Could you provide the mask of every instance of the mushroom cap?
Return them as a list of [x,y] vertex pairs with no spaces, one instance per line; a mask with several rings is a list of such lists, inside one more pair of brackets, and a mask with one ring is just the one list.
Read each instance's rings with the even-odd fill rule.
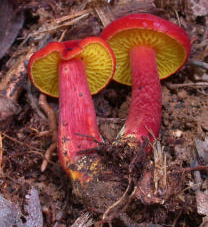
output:
[[136,46],[143,45],[151,47],[156,50],[156,58],[159,76],[160,76],[160,79],[164,79],[174,73],[185,64],[186,61],[190,54],[191,47],[190,40],[187,34],[184,29],[173,23],[156,16],[149,14],[132,14],[120,18],[114,21],[105,28],[101,34],[100,37],[107,41],[110,45],[115,55],[117,64],[115,73],[113,79],[119,82],[124,84],[131,85],[131,74],[129,54],[130,49]]
[[61,42],[51,42],[45,47],[34,53],[29,62],[28,67],[28,73],[31,80],[35,87],[43,93],[53,97],[59,97],[59,63],[62,61],[69,60],[75,58],[77,58],[84,61],[86,70],[87,78],[91,94],[95,94],[106,86],[109,82],[112,77],[115,70],[115,57],[113,52],[108,43],[107,43],[102,39],[98,37],[89,37],[82,40],[76,40]]

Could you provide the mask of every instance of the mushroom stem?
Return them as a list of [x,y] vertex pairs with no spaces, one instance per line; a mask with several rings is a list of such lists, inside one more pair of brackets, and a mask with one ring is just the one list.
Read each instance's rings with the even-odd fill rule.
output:
[[150,132],[151,131],[155,137],[158,137],[160,127],[161,119],[161,108],[162,104],[161,89],[160,81],[158,73],[156,58],[156,52],[153,48],[146,46],[138,46],[130,49],[130,61],[132,80],[132,94],[130,107],[127,119],[125,124],[119,135],[126,137],[132,136],[137,138],[141,142],[143,137],[147,137],[151,141],[154,139]]
[[61,162],[64,169],[70,177],[72,173],[70,166],[76,160],[78,151],[96,147],[97,145],[96,140],[102,142],[102,139],[97,126],[96,115],[94,105],[89,87],[87,80],[85,65],[83,61],[79,59],[71,59],[73,60],[61,61],[59,65],[59,103],[60,107],[59,122],[58,145],[60,162]]

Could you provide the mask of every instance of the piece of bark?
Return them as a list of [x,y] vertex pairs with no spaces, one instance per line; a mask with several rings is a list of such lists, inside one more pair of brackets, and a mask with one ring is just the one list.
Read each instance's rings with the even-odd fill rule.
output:
[[153,12],[156,8],[154,2],[154,0],[120,0],[117,4],[117,1],[112,8],[112,12],[116,18],[132,13],[149,13]]
[[117,2],[115,2],[111,7],[110,4],[105,1],[98,1],[94,2],[94,8],[99,18],[102,23],[103,27],[105,27],[109,24],[115,19],[128,14],[132,13],[136,13],[153,12],[155,9],[154,0],[146,0],[148,1],[140,0],[121,0]]
[[17,101],[21,93],[23,88],[22,85],[24,82],[26,78],[27,74],[27,70],[25,65],[25,61],[29,59],[33,53],[34,52],[34,48],[30,48],[30,50],[23,56],[19,59],[12,69],[7,73],[2,81],[1,80],[0,87],[0,130],[3,130],[8,127],[14,115],[20,114],[19,113],[21,109],[21,108]]

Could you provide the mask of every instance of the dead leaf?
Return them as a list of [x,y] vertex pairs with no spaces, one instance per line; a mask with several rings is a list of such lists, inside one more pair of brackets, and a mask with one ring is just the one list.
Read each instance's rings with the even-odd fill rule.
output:
[[0,0],[0,16],[1,14],[0,21],[0,57],[1,59],[12,44],[17,36],[19,31],[22,27],[23,26],[24,18],[23,13],[16,14],[11,4],[6,0]]

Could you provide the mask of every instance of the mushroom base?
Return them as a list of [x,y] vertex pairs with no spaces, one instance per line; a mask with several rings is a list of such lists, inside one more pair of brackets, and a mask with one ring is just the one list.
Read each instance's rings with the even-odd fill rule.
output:
[[[72,181],[73,189],[73,193],[80,201],[80,202],[90,208],[98,210],[103,212],[120,198],[124,192],[126,187],[128,183],[125,179],[117,174],[112,170],[112,166],[108,166],[102,161],[100,156],[97,154],[90,155],[86,155],[82,156],[75,161],[71,167],[71,176],[75,178]],[[79,167],[82,166],[82,168]]]
[[[69,165],[68,174],[70,171],[73,187],[73,193],[80,199],[82,204],[84,204],[88,207],[105,213],[111,209],[114,217],[122,210],[124,210],[130,199],[130,195],[134,192],[134,187],[141,177],[145,166],[148,161],[147,155],[145,152],[147,144],[147,140],[143,146],[141,142],[137,147],[131,148],[129,145],[131,141],[124,143],[119,140],[111,144],[104,144],[99,146],[94,153],[87,152],[85,155],[83,152],[73,160],[73,164]],[[109,214],[105,215],[109,217]]]

